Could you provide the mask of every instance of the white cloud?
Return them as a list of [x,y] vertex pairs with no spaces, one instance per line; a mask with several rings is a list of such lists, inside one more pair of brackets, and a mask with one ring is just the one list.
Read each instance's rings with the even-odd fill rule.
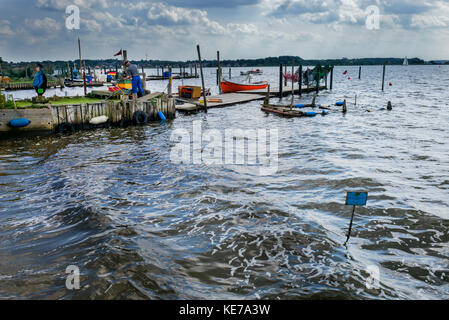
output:
[[11,28],[11,24],[10,21],[6,20],[0,20],[0,36],[13,36],[14,34],[14,33]]

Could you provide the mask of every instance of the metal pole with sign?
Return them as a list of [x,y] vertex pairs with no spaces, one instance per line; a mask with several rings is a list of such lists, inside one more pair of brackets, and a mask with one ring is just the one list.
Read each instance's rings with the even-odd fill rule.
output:
[[345,245],[347,244],[350,238],[355,214],[356,206],[366,206],[368,198],[368,192],[348,192],[347,194],[346,201],[346,205],[351,206],[353,206],[353,209],[351,219],[347,236],[347,241],[346,239]]

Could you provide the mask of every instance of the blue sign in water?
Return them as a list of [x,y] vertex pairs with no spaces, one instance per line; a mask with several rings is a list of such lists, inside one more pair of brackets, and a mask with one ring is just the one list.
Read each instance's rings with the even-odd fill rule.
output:
[[347,195],[346,201],[346,205],[359,206],[364,206],[367,204],[368,194],[367,192],[348,192]]

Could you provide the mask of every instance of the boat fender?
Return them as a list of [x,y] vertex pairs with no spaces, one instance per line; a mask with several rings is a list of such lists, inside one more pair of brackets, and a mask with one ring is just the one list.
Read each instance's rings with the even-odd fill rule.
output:
[[145,112],[141,111],[136,111],[133,116],[133,120],[135,124],[140,125],[147,124],[148,122],[148,116]]
[[31,122],[31,121],[25,118],[21,118],[23,119],[14,119],[9,122],[9,126],[13,128],[18,128],[27,127]]
[[106,116],[98,116],[100,117],[96,117],[90,120],[90,124],[95,125],[99,125],[104,124],[108,121],[108,117]]
[[68,123],[61,123],[58,127],[58,132],[62,134],[73,133],[75,132],[75,128],[72,124]]
[[316,116],[316,112],[307,112],[304,114],[308,117],[315,117]]
[[162,121],[166,121],[167,120],[165,116],[162,111],[159,111],[158,114],[160,118]]

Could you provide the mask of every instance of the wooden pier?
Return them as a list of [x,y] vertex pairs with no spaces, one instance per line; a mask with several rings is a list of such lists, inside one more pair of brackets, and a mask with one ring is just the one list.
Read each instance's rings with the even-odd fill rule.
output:
[[[143,124],[149,122],[160,120],[159,111],[163,113],[167,119],[174,119],[176,111],[175,108],[175,100],[164,93],[154,93],[141,98],[135,102],[131,101],[103,101],[99,103],[66,105],[45,105],[35,106],[31,108],[5,109],[0,109],[0,138],[6,137],[16,134],[36,132],[37,133],[49,133],[53,132],[60,133],[71,133],[77,130],[90,129],[97,127],[91,124],[91,120],[98,117],[106,116],[108,120],[102,127],[117,126],[123,127],[132,124]],[[12,128],[9,124],[11,120],[27,118],[31,122],[28,126],[21,128]],[[139,122],[136,121],[136,115],[139,115]]]
[[[267,95],[267,90],[265,89],[258,90],[244,91],[233,93],[228,93],[207,97],[207,108],[220,108],[264,99]],[[182,112],[190,112],[202,110],[204,108],[203,99],[191,100],[176,98],[177,101],[184,102],[184,104],[176,105],[176,110]],[[316,92],[316,87],[309,87],[303,86],[302,93],[309,93]],[[275,97],[280,95],[280,91],[279,88],[270,88],[270,96]],[[282,93],[283,96],[287,96],[292,94],[292,87],[288,88],[283,88]],[[294,94],[299,93],[299,87],[297,84],[293,90]],[[327,86],[320,86],[319,91],[327,90]],[[214,102],[220,100],[222,102]]]

